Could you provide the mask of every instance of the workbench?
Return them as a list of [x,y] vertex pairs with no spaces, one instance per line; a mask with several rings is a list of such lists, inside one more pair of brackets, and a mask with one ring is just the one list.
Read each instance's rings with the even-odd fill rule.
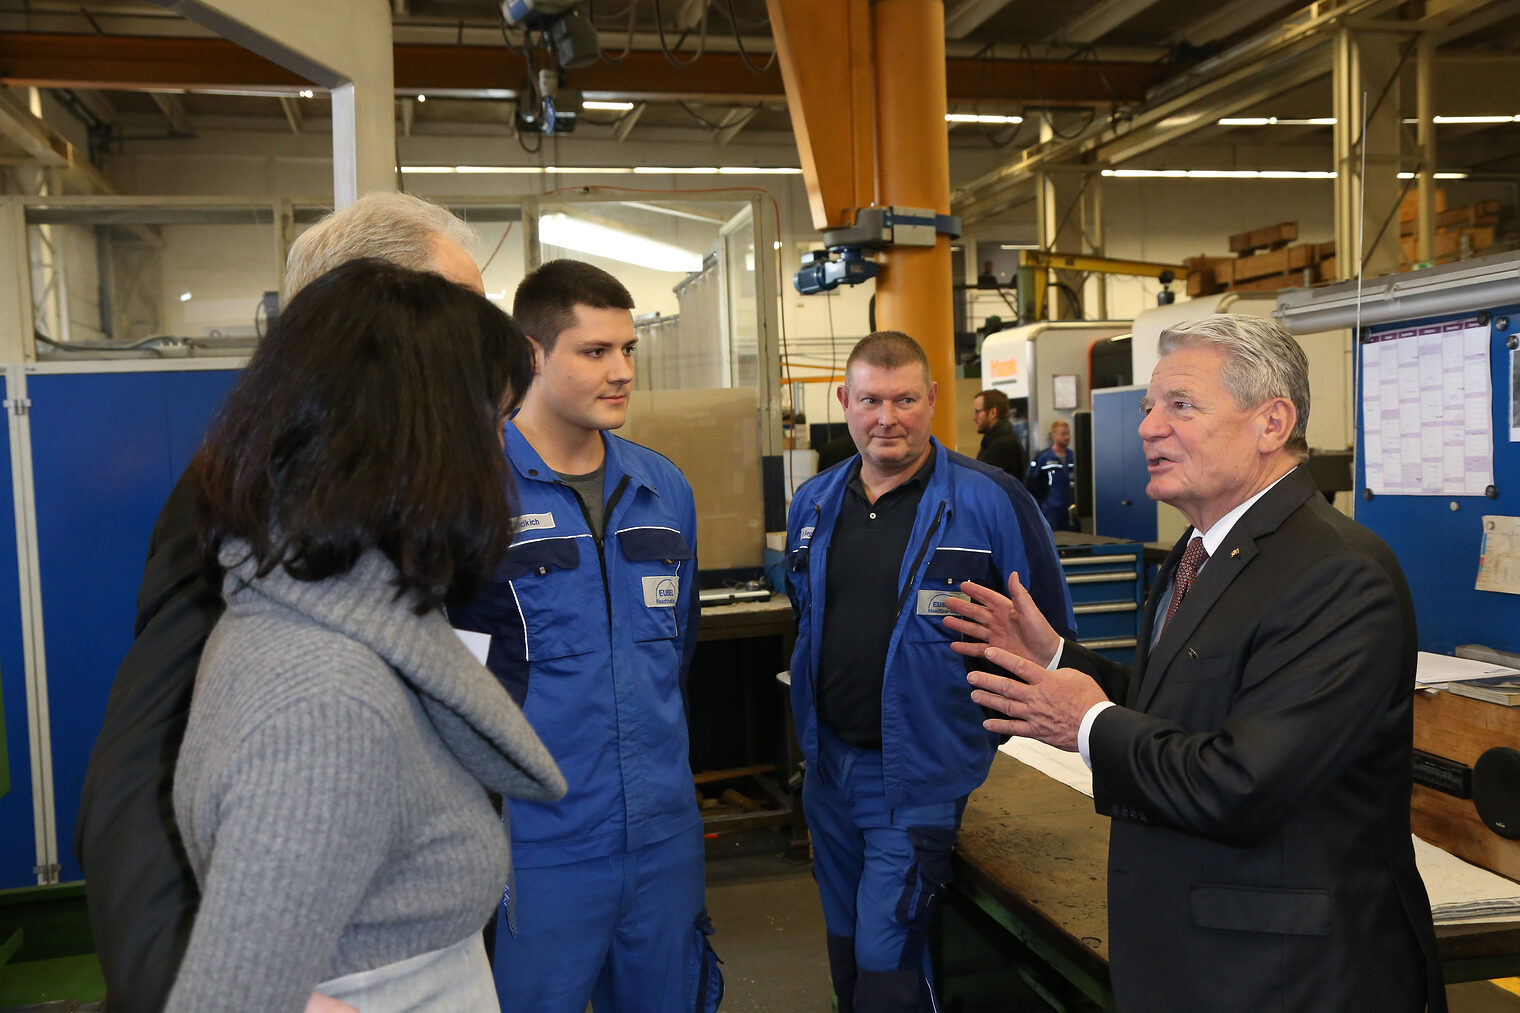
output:
[[799,760],[786,686],[779,685],[776,675],[788,666],[796,628],[790,603],[785,594],[773,594],[770,599],[703,607],[689,685],[692,708],[691,738],[695,780],[699,788],[732,780],[756,807],[744,812],[703,813],[704,830],[710,834],[766,827],[786,827],[793,848],[805,847],[807,838],[798,796],[788,788],[788,781]]
[[[1002,993],[1029,988],[1055,1009],[1113,1009],[1107,963],[1106,858],[1109,820],[1095,812],[1091,798],[1000,752],[984,785],[969,797],[954,857],[955,878],[942,920],[970,917],[995,923],[1010,937],[1001,957],[1011,964],[1001,971],[1009,980]],[[1436,927],[1437,943],[1447,983],[1520,974],[1520,922]],[[939,944],[945,991],[955,992],[957,975],[967,970],[941,929]]]

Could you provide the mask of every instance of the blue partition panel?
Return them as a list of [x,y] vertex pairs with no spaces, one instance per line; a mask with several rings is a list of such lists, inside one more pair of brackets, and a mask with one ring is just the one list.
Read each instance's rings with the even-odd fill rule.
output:
[[1157,536],[1157,517],[1155,503],[1144,493],[1149,480],[1142,441],[1139,436],[1140,404],[1145,392],[1142,388],[1109,390],[1099,389],[1092,391],[1092,415],[1094,523],[1095,533],[1107,537],[1142,542],[1155,541]]
[[[1505,343],[1509,335],[1520,332],[1520,304],[1489,309],[1493,442],[1493,481],[1498,497],[1470,496],[1378,495],[1365,499],[1364,424],[1360,392],[1361,346],[1358,350],[1357,442],[1355,519],[1379,534],[1398,555],[1413,594],[1421,650],[1449,653],[1459,644],[1475,643],[1520,653],[1520,595],[1474,590],[1482,541],[1481,517],[1486,514],[1520,516],[1520,443],[1509,443],[1510,353]],[[1481,306],[1471,311],[1403,322],[1402,327],[1471,319]],[[1499,332],[1494,322],[1503,318],[1509,327]]]
[[[12,473],[12,457],[8,438],[0,440],[0,692],[3,696],[6,757],[10,776],[10,790],[0,801],[0,889],[34,885],[37,860],[34,837],[33,799],[24,654],[23,648]],[[0,376],[0,388],[6,382]]]
[[230,369],[201,371],[31,375],[28,379],[38,544],[51,723],[54,794],[62,880],[78,879],[81,873],[70,846],[88,755],[102,722],[108,693],[117,668],[131,642],[137,596],[150,532],[163,502],[198,444],[213,411],[239,374]]

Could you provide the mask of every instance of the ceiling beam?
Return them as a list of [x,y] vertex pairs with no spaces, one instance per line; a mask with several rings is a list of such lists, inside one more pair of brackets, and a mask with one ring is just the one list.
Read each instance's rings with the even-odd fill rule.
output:
[[1087,44],[1095,41],[1155,4],[1158,0],[1102,0],[1075,17],[1056,33],[1052,41]]
[[98,170],[64,137],[6,92],[0,90],[0,134],[19,146],[31,159],[33,164],[61,170],[68,181],[84,193],[117,194],[121,191]]
[[731,108],[724,116],[719,129],[715,131],[714,137],[720,145],[726,145],[760,112],[762,107],[757,105],[752,107],[744,108]]
[[616,121],[613,125],[613,135],[615,140],[619,142],[625,141],[644,112],[648,104],[641,102],[636,104]]
[[[235,44],[221,39],[122,37],[0,32],[0,84],[133,90],[236,87],[292,91],[311,86],[311,82]],[[1167,69],[1155,62],[979,59],[953,57],[946,62],[949,101],[1108,106],[1138,102]],[[567,71],[567,85],[584,91],[636,100],[784,101],[780,69],[754,75],[737,54],[709,52],[702,56],[698,73],[671,67],[661,53],[635,51],[617,65],[605,62]],[[520,56],[504,47],[398,44],[394,50],[395,87],[402,92],[436,91],[495,98],[513,98],[526,73]]]
[[[298,99],[285,95],[281,95],[278,100],[293,134],[302,134],[303,124],[303,118],[300,108]],[[409,117],[407,117],[407,133],[409,133]]]
[[1232,35],[1266,18],[1285,6],[1283,0],[1229,0],[1208,14],[1185,26],[1170,37],[1166,43],[1173,45],[1184,42],[1198,47]]
[[179,96],[172,93],[155,91],[150,93],[152,99],[168,121],[172,134],[187,137],[194,137],[197,133]]
[[85,108],[100,122],[106,124],[114,124],[117,120],[119,115],[113,104],[103,93],[95,89],[81,88],[73,90],[74,95]]
[[1007,6],[1010,0],[960,0],[952,6],[947,4],[945,23],[945,38],[957,40],[964,38],[991,17]]

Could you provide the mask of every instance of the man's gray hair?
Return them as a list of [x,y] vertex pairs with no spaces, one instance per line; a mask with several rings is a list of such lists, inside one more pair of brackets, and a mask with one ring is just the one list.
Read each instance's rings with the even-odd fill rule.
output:
[[404,193],[380,192],[363,195],[353,203],[319,220],[296,239],[288,254],[281,294],[283,303],[309,283],[344,262],[373,256],[413,270],[432,270],[435,263],[434,238],[440,236],[468,250],[475,243],[475,235],[465,223],[443,207]]
[[1287,450],[1302,459],[1309,455],[1306,433],[1310,407],[1307,355],[1293,337],[1275,320],[1247,315],[1215,314],[1197,320],[1181,322],[1163,330],[1158,343],[1159,354],[1164,356],[1179,348],[1206,345],[1221,348],[1227,354],[1219,378],[1240,411],[1248,410],[1272,398],[1282,397],[1290,401],[1296,410],[1296,421],[1286,445]]

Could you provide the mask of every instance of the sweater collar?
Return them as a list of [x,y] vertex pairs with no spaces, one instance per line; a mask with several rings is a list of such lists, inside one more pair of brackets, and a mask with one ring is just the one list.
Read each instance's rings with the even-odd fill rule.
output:
[[438,734],[460,763],[488,788],[508,797],[550,801],[563,795],[566,784],[552,759],[504,688],[454,634],[440,608],[417,616],[414,595],[396,596],[396,567],[378,549],[366,552],[347,573],[314,582],[296,580],[281,567],[262,577],[255,576],[256,566],[245,543],[229,542],[220,553],[226,572],[223,591],[230,612],[246,612],[271,602],[367,647],[388,664],[420,701]]

